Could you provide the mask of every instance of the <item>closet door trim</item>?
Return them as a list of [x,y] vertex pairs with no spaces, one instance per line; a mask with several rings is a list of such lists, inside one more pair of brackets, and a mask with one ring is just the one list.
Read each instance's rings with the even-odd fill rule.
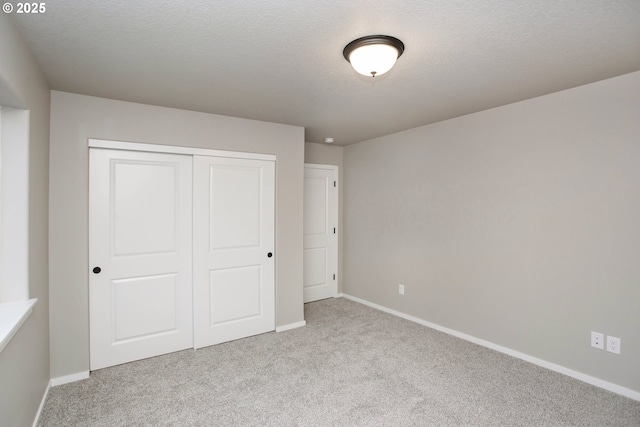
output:
[[91,148],[101,148],[121,150],[137,151],[161,153],[174,154],[180,154],[198,156],[207,156],[259,160],[276,161],[276,155],[231,151],[207,149],[200,148],[141,143],[127,142],[110,140],[88,139],[88,146]]

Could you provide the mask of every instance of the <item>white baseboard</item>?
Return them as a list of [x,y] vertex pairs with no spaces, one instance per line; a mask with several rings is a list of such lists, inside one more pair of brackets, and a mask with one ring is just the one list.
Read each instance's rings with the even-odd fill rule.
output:
[[56,386],[82,380],[89,378],[89,371],[84,371],[78,373],[51,379],[51,387]]
[[306,321],[302,321],[298,322],[281,326],[276,327],[276,332],[282,332],[297,328],[302,327],[306,325]]
[[46,388],[44,393],[40,404],[38,409],[33,423],[33,427],[37,427],[41,414],[47,399],[49,391],[51,387],[51,381],[49,381]]
[[50,380],[43,395],[42,399],[37,412],[34,420],[33,427],[37,427],[41,414],[47,399],[50,388],[54,386],[60,385],[77,381],[89,378],[89,371],[87,371],[78,373],[61,377],[54,378]]
[[503,353],[548,369],[571,377],[592,385],[640,402],[640,392],[606,381],[588,375],[545,360],[540,359],[488,341],[451,329],[435,324],[413,316],[346,294],[343,293],[338,295],[339,296],[405,319],[439,331],[465,340],[484,347]]

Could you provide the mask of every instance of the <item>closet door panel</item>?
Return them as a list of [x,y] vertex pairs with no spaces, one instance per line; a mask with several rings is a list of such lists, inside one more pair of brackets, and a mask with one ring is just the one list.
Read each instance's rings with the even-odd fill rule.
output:
[[193,347],[192,278],[192,156],[90,148],[89,247],[90,269],[89,274],[90,316],[90,365],[93,370]]
[[196,348],[211,345],[275,330],[274,233],[275,164],[271,161],[194,156],[194,323]]

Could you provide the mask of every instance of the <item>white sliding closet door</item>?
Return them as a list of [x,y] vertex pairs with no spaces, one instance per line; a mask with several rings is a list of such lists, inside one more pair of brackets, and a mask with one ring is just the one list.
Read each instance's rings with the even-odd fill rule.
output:
[[197,348],[275,330],[274,238],[275,165],[273,161],[194,156],[194,251],[193,255],[195,348]]
[[93,370],[193,347],[192,312],[192,156],[90,148],[89,242],[90,278],[90,365]]

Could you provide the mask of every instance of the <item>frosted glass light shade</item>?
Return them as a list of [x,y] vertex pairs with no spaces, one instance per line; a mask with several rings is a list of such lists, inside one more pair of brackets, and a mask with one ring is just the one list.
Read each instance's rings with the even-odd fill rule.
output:
[[398,39],[388,36],[377,35],[375,36],[367,36],[353,41],[346,46],[343,52],[344,57],[349,61],[354,69],[360,74],[373,77],[381,75],[389,71],[394,65],[396,61],[404,51],[404,44]]
[[359,73],[366,76],[379,76],[389,71],[395,64],[398,56],[398,52],[394,47],[387,45],[368,45],[355,49],[348,58],[353,68]]

